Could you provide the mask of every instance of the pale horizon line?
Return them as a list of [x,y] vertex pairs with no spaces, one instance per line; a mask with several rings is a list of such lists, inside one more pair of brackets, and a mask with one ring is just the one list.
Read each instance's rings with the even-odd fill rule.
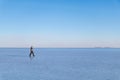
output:
[[[107,49],[111,48],[115,49],[119,49],[120,47],[32,47],[35,48],[68,48],[73,49],[77,48],[75,49],[80,48],[93,48],[100,49],[109,48]],[[31,48],[29,47],[0,47],[1,48]]]

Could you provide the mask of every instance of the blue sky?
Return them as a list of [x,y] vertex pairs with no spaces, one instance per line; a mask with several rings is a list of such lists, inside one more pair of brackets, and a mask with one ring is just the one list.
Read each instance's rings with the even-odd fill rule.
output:
[[120,47],[120,18],[120,0],[0,0],[0,47],[28,47],[32,45],[36,47]]

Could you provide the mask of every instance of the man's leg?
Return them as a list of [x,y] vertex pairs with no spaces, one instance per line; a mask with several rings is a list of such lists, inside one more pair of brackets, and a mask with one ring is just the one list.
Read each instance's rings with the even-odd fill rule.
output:
[[32,52],[33,56],[35,56],[34,53],[35,52]]
[[31,58],[31,53],[29,55]]

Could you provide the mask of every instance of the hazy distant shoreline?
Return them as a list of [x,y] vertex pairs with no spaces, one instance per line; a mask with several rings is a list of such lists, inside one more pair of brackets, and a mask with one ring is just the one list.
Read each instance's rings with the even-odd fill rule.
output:
[[[120,48],[107,47],[98,47],[88,48],[90,47],[83,48],[85,47],[81,48],[60,48],[56,47],[56,48],[55,47],[51,48],[47,47],[49,48],[45,47],[47,48],[41,47],[33,47],[36,49],[116,49],[120,49]],[[27,47],[0,47],[0,49],[30,49]]]

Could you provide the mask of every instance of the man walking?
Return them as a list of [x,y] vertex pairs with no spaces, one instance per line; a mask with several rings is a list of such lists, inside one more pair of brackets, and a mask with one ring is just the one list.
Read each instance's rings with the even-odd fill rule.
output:
[[35,56],[33,51],[33,47],[31,45],[30,49],[30,53],[29,56],[31,57],[33,54],[33,58]]

